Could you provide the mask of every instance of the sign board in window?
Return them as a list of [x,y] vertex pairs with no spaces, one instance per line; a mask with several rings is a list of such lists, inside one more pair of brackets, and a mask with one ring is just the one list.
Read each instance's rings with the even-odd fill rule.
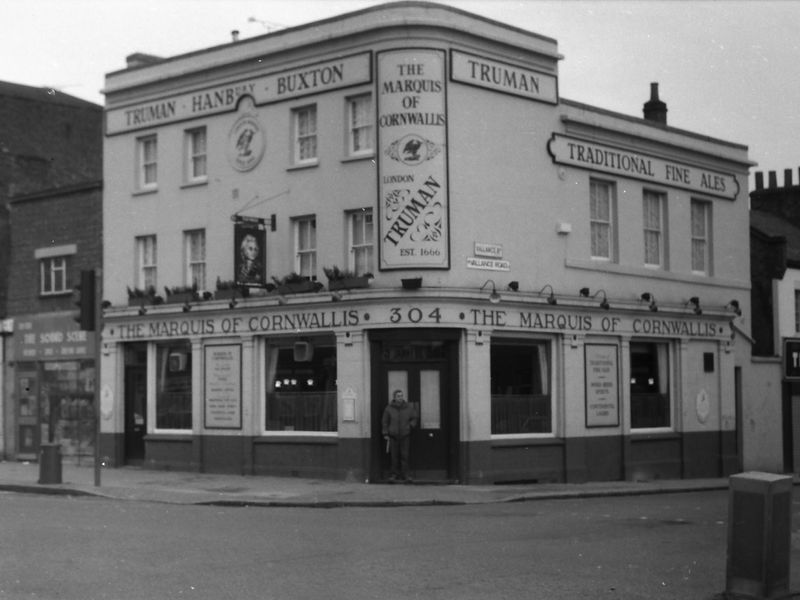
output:
[[616,345],[596,344],[586,344],[585,349],[586,405],[586,427],[610,427],[619,425],[619,405],[618,350]]
[[232,344],[230,345],[211,345],[205,347],[205,427],[211,429],[242,429],[241,360],[241,345]]
[[784,378],[787,380],[795,380],[800,381],[800,338],[786,338],[784,341]]

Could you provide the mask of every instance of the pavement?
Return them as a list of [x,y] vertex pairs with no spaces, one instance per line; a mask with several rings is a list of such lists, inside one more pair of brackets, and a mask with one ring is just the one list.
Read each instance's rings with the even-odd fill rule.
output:
[[[60,479],[51,467],[41,468],[36,462],[1,461],[0,466],[0,491],[37,494],[57,494],[69,496],[95,496],[109,499],[191,505],[210,505],[329,508],[349,506],[371,507],[457,505],[590,497],[675,493],[728,489],[728,478],[671,480],[595,482],[575,484],[464,485],[423,483],[395,484],[264,476],[249,476],[147,469],[139,467],[102,468],[99,473],[99,485],[95,485],[96,472],[93,466],[62,465],[60,483],[48,483]],[[41,476],[46,483],[39,483]]]

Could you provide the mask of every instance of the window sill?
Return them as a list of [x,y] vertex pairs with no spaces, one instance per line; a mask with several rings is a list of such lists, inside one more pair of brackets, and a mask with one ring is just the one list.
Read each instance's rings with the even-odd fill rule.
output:
[[536,446],[564,445],[564,440],[552,434],[512,434],[510,435],[493,435],[491,439],[491,447],[513,447]]
[[309,432],[287,431],[269,431],[267,432],[262,432],[261,437],[255,440],[255,444],[308,444],[331,445],[339,444],[338,432]]
[[208,186],[208,179],[202,179],[204,180],[188,181],[183,183],[180,187],[182,189],[197,187]]
[[154,194],[158,192],[158,188],[156,187],[152,187],[154,188],[139,189],[132,192],[133,197]]
[[369,153],[357,154],[344,156],[341,160],[342,163],[347,163],[356,162],[373,159],[375,155],[371,150]]
[[51,292],[43,293],[39,294],[40,299],[57,298],[68,296],[72,294],[72,290],[64,290],[60,291]]
[[293,171],[314,168],[319,166],[319,161],[317,160],[307,162],[294,164],[287,167],[287,171]]

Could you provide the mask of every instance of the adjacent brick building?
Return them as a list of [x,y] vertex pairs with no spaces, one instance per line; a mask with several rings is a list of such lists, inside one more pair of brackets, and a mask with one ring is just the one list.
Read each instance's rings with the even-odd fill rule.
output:
[[73,291],[82,269],[98,269],[102,263],[102,107],[51,89],[0,82],[0,316],[2,320],[0,387],[2,394],[2,425],[0,429],[0,453],[7,458],[35,458],[42,441],[59,441],[66,456],[92,455],[94,432],[94,345],[90,335],[77,330]]

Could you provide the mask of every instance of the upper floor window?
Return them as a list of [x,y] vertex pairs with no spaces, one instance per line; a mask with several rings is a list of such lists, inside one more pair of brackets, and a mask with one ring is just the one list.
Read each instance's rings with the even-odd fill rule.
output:
[[306,217],[294,219],[295,263],[295,270],[299,275],[310,278],[312,280],[316,280],[316,221],[315,217]]
[[151,288],[157,288],[157,243],[155,235],[148,235],[135,238],[136,282],[136,287],[142,290],[147,290]]
[[665,250],[665,231],[666,221],[665,216],[666,198],[665,194],[645,190],[643,198],[644,251],[644,262],[646,266],[665,268]]
[[185,136],[186,158],[186,180],[190,183],[207,181],[207,136],[205,127],[187,130]]
[[711,218],[710,204],[703,201],[691,200],[691,249],[692,271],[696,273],[709,275],[711,272],[711,257],[710,252],[711,246],[710,242],[711,238]]
[[186,258],[185,273],[185,285],[190,286],[195,285],[198,290],[206,290],[206,251],[205,230],[184,231],[185,253]]
[[40,263],[41,281],[41,285],[40,290],[42,295],[48,295],[61,294],[70,291],[68,288],[67,273],[68,259],[64,256],[55,256],[41,259]]
[[614,198],[614,184],[607,182],[592,180],[590,184],[590,223],[591,245],[591,257],[609,260],[614,260],[615,221]]
[[349,143],[348,154],[353,155],[371,154],[373,149],[372,139],[373,137],[372,114],[372,100],[369,94],[356,96],[348,99],[348,105]]
[[34,258],[39,261],[40,269],[40,295],[53,295],[70,293],[68,273],[71,262],[69,258],[77,252],[77,247],[74,243],[61,246],[50,246],[34,250]]
[[374,230],[372,209],[369,208],[354,212],[349,214],[349,244],[350,248],[349,267],[356,275],[360,276],[373,271],[373,234]]
[[318,157],[317,152],[317,113],[316,104],[293,110],[294,126],[294,160],[295,164],[304,164],[315,163]]
[[154,134],[149,136],[143,137],[137,139],[137,162],[138,178],[137,182],[138,188],[143,190],[154,189],[157,185],[157,138]]

